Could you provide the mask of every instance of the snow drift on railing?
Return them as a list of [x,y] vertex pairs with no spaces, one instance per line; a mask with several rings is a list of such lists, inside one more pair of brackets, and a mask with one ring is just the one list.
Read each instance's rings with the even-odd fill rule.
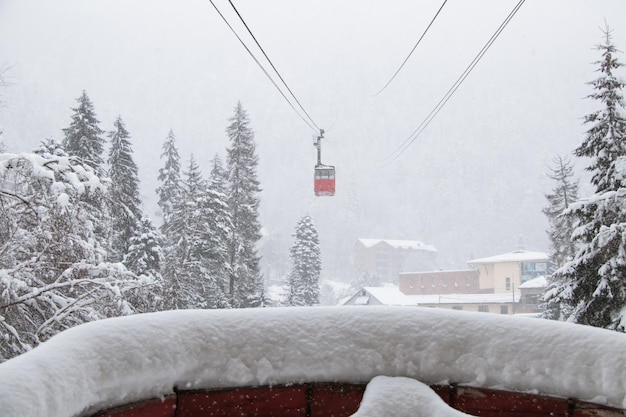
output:
[[411,377],[427,384],[447,382],[575,398],[620,407],[626,407],[626,335],[596,328],[537,319],[414,307],[367,307],[276,308],[236,310],[186,310],[137,315],[92,322],[65,331],[27,353],[0,364],[0,414],[4,417],[32,416],[65,417],[172,393],[174,388],[193,389],[314,382],[367,382],[378,375]]

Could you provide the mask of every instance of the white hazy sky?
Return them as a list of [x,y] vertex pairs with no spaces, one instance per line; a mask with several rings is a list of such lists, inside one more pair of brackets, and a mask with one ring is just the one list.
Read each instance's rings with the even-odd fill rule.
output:
[[[47,136],[61,137],[61,129],[69,124],[71,109],[83,89],[89,94],[105,131],[120,113],[132,135],[148,212],[154,212],[154,191],[162,143],[171,128],[176,134],[182,158],[186,161],[192,152],[201,165],[227,146],[224,129],[238,99],[248,111],[259,148],[263,222],[282,254],[291,241],[290,235],[298,219],[307,212],[313,214],[326,248],[327,269],[346,262],[356,237],[413,239],[437,246],[441,267],[459,266],[472,257],[489,256],[515,249],[521,234],[528,250],[548,250],[542,208],[551,185],[544,173],[554,155],[570,153],[583,138],[582,117],[596,107],[587,97],[599,54],[592,47],[603,40],[600,28],[610,24],[616,46],[626,50],[625,0],[528,0],[437,118],[402,156],[387,167],[382,163],[426,117],[516,4],[516,0],[450,0],[402,72],[382,95],[374,97],[409,52],[442,1],[305,0],[242,0],[234,2],[286,81],[318,125],[326,129],[328,141],[324,145],[324,162],[338,166],[338,195],[333,199],[312,198],[313,131],[296,116],[234,37],[207,0],[0,0],[0,61],[11,65],[8,75],[13,85],[2,92],[7,105],[0,112],[5,142],[11,151],[29,151]],[[245,33],[226,0],[214,1],[243,37]]]

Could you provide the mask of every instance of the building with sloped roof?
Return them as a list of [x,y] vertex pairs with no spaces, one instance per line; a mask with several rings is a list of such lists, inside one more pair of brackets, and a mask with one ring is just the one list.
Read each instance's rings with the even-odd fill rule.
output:
[[[403,272],[398,274],[399,286],[365,287],[341,304],[348,305],[397,305],[447,308],[460,310],[506,314],[533,313],[539,312],[540,298],[547,284],[546,277],[548,257],[545,253],[521,250],[508,253],[469,261],[470,269],[463,270],[441,271]],[[379,241],[371,246],[381,245]]]
[[352,296],[344,300],[341,305],[393,305],[397,306],[416,305],[406,295],[401,292],[397,286],[393,285],[387,285],[380,287],[364,287],[357,292]]
[[502,294],[445,294],[411,295],[404,294],[399,288],[393,285],[389,285],[382,287],[364,287],[340,303],[342,305],[372,305],[433,307],[467,311],[495,313],[500,314],[512,314],[517,311],[516,306],[520,302],[521,295],[518,291],[516,295]]
[[413,271],[426,271],[435,269],[437,249],[433,246],[414,240],[376,239],[358,239],[356,244],[354,258],[353,260],[356,267],[383,281],[397,283],[399,273]]
[[473,293],[488,293],[493,291],[489,289],[481,289],[479,285],[479,270],[475,269],[426,271],[418,272],[401,272],[399,275],[399,288],[404,294],[411,295],[444,294]]
[[468,264],[478,269],[479,273],[479,286],[481,289],[492,288],[494,293],[509,293],[514,291],[524,283],[538,277],[546,275],[548,270],[548,257],[546,253],[533,251],[519,250],[490,257],[476,259],[468,261]]

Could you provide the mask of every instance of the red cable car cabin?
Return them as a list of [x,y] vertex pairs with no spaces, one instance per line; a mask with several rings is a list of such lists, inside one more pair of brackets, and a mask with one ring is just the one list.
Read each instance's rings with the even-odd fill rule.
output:
[[314,191],[316,196],[334,196],[335,192],[335,167],[326,165],[318,165],[315,167],[314,182]]

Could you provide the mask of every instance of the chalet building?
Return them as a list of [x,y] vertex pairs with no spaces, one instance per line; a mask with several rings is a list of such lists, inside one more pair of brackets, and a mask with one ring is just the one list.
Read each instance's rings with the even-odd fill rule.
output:
[[401,272],[434,270],[437,250],[433,246],[425,244],[419,241],[407,240],[369,239],[358,239],[355,249],[354,260],[355,266],[364,270],[372,276],[376,276],[382,281],[397,283],[398,277]]

